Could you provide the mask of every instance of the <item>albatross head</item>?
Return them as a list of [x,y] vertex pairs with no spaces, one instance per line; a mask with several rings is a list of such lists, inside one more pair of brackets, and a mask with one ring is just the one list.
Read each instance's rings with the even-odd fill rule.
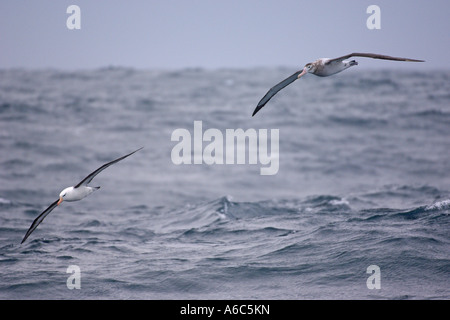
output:
[[58,200],[57,205],[59,205],[63,202],[65,198],[68,194],[69,193],[73,190],[73,187],[69,187],[67,188],[66,188],[62,191],[60,192],[59,197],[59,202]]
[[308,73],[309,72],[314,73],[314,72],[316,68],[316,67],[315,63],[307,63],[304,67],[302,72],[296,77],[299,78]]

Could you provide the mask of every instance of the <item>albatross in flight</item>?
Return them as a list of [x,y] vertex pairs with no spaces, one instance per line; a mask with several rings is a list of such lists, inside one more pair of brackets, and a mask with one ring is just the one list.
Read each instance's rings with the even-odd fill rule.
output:
[[352,57],[366,57],[376,59],[417,62],[424,62],[424,60],[420,60],[405,58],[394,57],[390,56],[371,53],[352,53],[347,55],[332,59],[326,58],[322,58],[310,63],[306,64],[303,69],[298,71],[292,75],[271,88],[259,102],[252,115],[253,116],[276,94],[282,89],[307,73],[311,73],[317,76],[324,77],[338,73],[350,67],[359,64],[354,60],[346,60]]
[[101,187],[91,187],[87,186],[93,179],[97,175],[102,171],[112,165],[124,159],[138,151],[144,147],[142,147],[128,154],[107,163],[103,165],[91,173],[77,184],[77,185],[66,188],[59,193],[59,199],[55,201],[44,211],[34,220],[32,224],[28,230],[21,243],[25,242],[30,235],[44,219],[49,213],[64,201],[77,201],[82,199],[86,197],[93,192],[99,189]]

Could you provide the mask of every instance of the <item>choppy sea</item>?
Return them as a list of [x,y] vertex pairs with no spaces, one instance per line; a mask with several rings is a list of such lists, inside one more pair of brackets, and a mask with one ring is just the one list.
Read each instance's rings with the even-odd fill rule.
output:
[[[145,70],[110,67],[101,69],[72,71],[11,69],[0,72],[0,299],[434,299],[450,299],[450,71],[367,70],[356,67],[327,79],[308,75],[280,92],[254,117],[250,116],[257,103],[270,87],[294,72],[297,68]],[[173,164],[172,151],[177,142],[170,139],[175,129],[184,129],[194,133],[194,121],[202,121],[203,130],[212,129],[225,135],[227,129],[279,129],[279,171],[273,175],[260,175],[261,164]],[[21,240],[34,219],[57,198],[61,190],[78,182],[102,164],[142,146],[142,150],[102,172],[90,184],[102,188],[80,202],[64,202],[52,212],[21,246]],[[79,272],[71,272],[70,266],[77,266]],[[70,285],[79,284],[79,289],[69,289]]]

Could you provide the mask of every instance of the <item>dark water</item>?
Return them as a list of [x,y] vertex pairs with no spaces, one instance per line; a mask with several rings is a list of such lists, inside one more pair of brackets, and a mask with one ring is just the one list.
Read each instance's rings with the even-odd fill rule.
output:
[[[410,299],[450,299],[450,72],[368,71],[353,69],[329,78],[320,78],[309,75],[284,90],[252,119],[251,114],[256,104],[270,87],[292,73],[297,68],[147,71],[119,68],[108,68],[73,72],[50,70],[0,70],[0,299]],[[171,158],[173,131],[181,127],[193,133],[195,120],[202,121],[203,129],[279,129],[279,172],[274,175],[260,175],[261,164],[208,164],[174,165]],[[55,200],[62,189],[78,182],[102,164],[142,146],[143,150],[99,174],[90,185],[103,187],[81,202],[64,203],[53,211],[23,245],[19,244],[35,217]],[[81,272],[81,289],[69,290],[67,267],[77,265]],[[380,268],[380,289],[368,289],[366,281],[372,275],[366,272],[371,264]]]

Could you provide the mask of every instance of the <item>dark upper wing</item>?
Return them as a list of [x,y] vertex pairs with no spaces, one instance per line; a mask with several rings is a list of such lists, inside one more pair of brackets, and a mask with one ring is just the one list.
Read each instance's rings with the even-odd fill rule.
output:
[[390,60],[399,61],[421,62],[424,62],[424,60],[419,60],[407,58],[395,57],[385,55],[370,53],[352,53],[347,55],[333,59],[330,59],[327,63],[333,62],[336,61],[340,61],[345,60],[351,57],[366,57],[376,59]]
[[279,83],[270,89],[266,94],[259,102],[252,115],[253,116],[262,108],[263,108],[266,103],[277,93],[282,89],[293,82],[298,79],[298,75],[304,70],[300,70],[295,73],[289,77]]
[[24,237],[21,243],[25,242],[26,240],[29,236],[37,227],[52,210],[56,207],[59,200],[59,199],[54,202],[44,211],[35,219]]
[[82,185],[86,185],[92,181],[92,179],[102,171],[112,165],[122,160],[138,151],[142,149],[143,147],[140,148],[126,155],[109,162],[103,165],[90,174],[76,185],[75,188],[77,188],[81,186]]

